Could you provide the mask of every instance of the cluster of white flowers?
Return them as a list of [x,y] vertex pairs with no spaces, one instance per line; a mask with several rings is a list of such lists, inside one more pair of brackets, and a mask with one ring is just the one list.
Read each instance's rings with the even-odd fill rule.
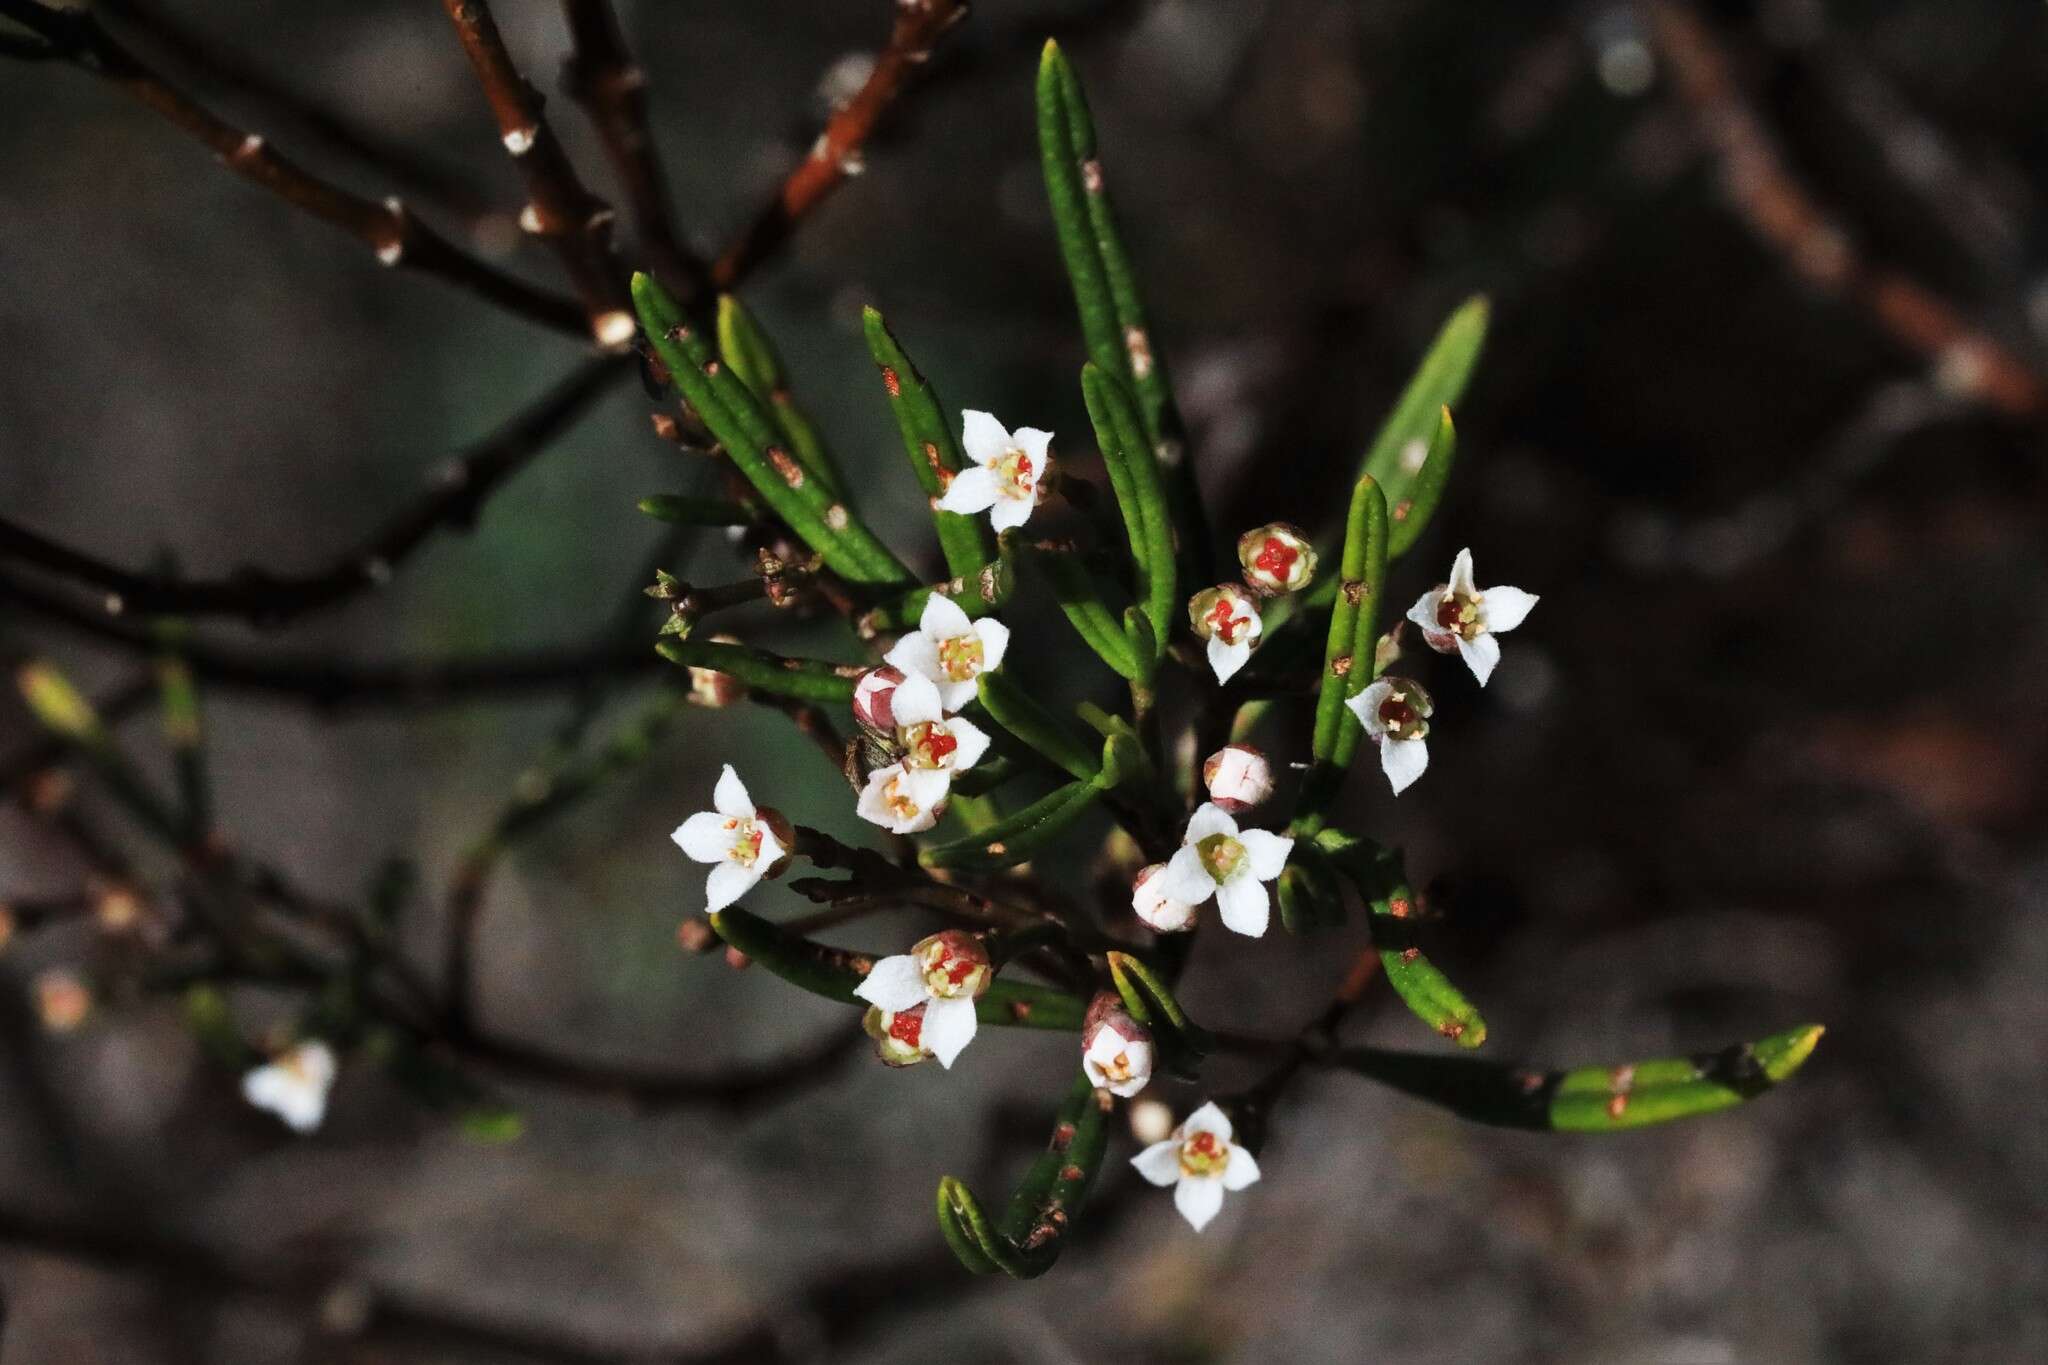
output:
[[[1502,585],[1482,590],[1476,586],[1469,547],[1456,555],[1449,578],[1422,595],[1407,614],[1407,619],[1420,627],[1425,641],[1437,653],[1459,655],[1483,688],[1500,659],[1501,648],[1496,636],[1518,627],[1540,599],[1520,588]],[[1383,676],[1345,702],[1373,741],[1379,746],[1383,771],[1397,796],[1422,775],[1428,763],[1426,741],[1433,704],[1427,692],[1408,678]]]
[[1211,800],[1198,808],[1188,820],[1181,847],[1168,862],[1141,870],[1133,886],[1133,911],[1153,930],[1168,933],[1192,930],[1198,906],[1214,897],[1225,927],[1253,938],[1265,934],[1270,918],[1270,898],[1265,883],[1278,879],[1293,849],[1293,839],[1262,830],[1241,830],[1233,814],[1261,803],[1274,789],[1270,763],[1256,748],[1233,744],[1209,757],[1202,769]]
[[865,676],[856,692],[855,715],[867,728],[890,735],[903,757],[870,773],[856,805],[860,817],[900,835],[931,829],[942,813],[955,776],[972,768],[989,748],[989,737],[978,726],[954,713],[976,696],[978,677],[1001,664],[1010,637],[1007,628],[993,619],[972,620],[950,599],[933,592],[922,611],[919,629],[904,636],[885,656],[888,665]]

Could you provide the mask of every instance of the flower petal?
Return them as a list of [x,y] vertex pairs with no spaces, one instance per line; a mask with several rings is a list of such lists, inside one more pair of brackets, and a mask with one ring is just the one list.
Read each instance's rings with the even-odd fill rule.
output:
[[1511,631],[1520,625],[1540,599],[1535,595],[1513,586],[1498,586],[1487,589],[1482,596],[1482,619],[1488,631],[1497,633]]
[[936,641],[922,630],[905,634],[884,656],[886,662],[908,676],[917,676],[937,680],[942,672]]
[[1215,834],[1238,835],[1239,826],[1233,816],[1215,803],[1204,803],[1195,810],[1189,819],[1184,836],[1184,844],[1194,844]]
[[1474,577],[1472,554],[1469,547],[1461,550],[1455,558],[1450,575],[1448,586],[1453,592],[1465,596],[1477,595],[1478,591]]
[[1387,727],[1380,714],[1380,708],[1393,692],[1393,684],[1384,679],[1372,683],[1354,696],[1346,700],[1344,704],[1357,718],[1367,734],[1376,737],[1384,733]]
[[972,516],[988,509],[998,501],[998,483],[993,471],[977,465],[954,475],[938,504],[940,510]]
[[972,623],[962,609],[945,594],[933,591],[928,598],[920,617],[920,631],[936,640],[953,638],[968,634],[972,628]]
[[1179,1131],[1183,1140],[1187,1137],[1198,1133],[1207,1132],[1226,1142],[1234,1136],[1234,1128],[1230,1119],[1214,1102],[1205,1102],[1183,1121]]
[[1221,1177],[1221,1184],[1226,1191],[1241,1190],[1258,1181],[1262,1174],[1252,1153],[1243,1147],[1233,1144],[1230,1148],[1229,1158]]
[[1220,1212],[1224,1199],[1224,1189],[1220,1179],[1213,1177],[1182,1178],[1175,1189],[1175,1206],[1193,1229],[1199,1232]]
[[1270,881],[1278,877],[1288,861],[1294,843],[1293,839],[1262,830],[1245,830],[1237,836],[1247,851],[1253,876],[1262,881]]
[[1237,933],[1253,937],[1263,936],[1268,926],[1270,915],[1270,897],[1265,885],[1256,876],[1240,874],[1221,884],[1217,889],[1216,898],[1224,926]]
[[712,868],[706,883],[707,913],[717,912],[735,902],[761,880],[763,865],[743,866],[735,862],[725,861]]
[[990,737],[977,726],[963,718],[956,716],[946,721],[946,728],[958,745],[950,756],[950,770],[957,773],[972,768],[985,753],[990,745]]
[[948,1070],[961,1051],[973,1040],[978,1028],[977,1012],[973,999],[963,996],[947,999],[933,999],[926,1009],[920,1040]]
[[726,764],[714,790],[714,808],[721,814],[732,817],[751,818],[756,814],[756,808],[749,795],[745,786],[731,765]]
[[1500,658],[1501,646],[1491,633],[1484,633],[1469,641],[1461,637],[1457,640],[1457,650],[1480,685],[1484,687]]
[[1007,428],[989,412],[975,410],[962,410],[962,447],[965,454],[977,465],[987,465],[1001,458],[1013,446],[1012,437]]
[[1397,796],[1416,781],[1425,771],[1428,761],[1426,741],[1419,738],[1402,740],[1381,738],[1381,759],[1383,771],[1388,779],[1393,793]]
[[770,868],[790,852],[778,840],[766,822],[756,824],[756,831],[760,839],[757,855],[756,865],[765,871]]
[[1179,1162],[1181,1142],[1175,1139],[1168,1139],[1148,1146],[1129,1160],[1131,1165],[1151,1184],[1162,1187],[1176,1183],[1180,1179]]
[[1207,643],[1207,657],[1218,682],[1226,682],[1248,662],[1251,654],[1251,646],[1245,639],[1233,644],[1227,644],[1218,636],[1212,636]]
[[974,679],[960,681],[944,680],[937,683],[942,705],[948,713],[957,713],[978,697],[978,684]]
[[671,838],[691,860],[706,863],[723,863],[734,844],[734,834],[728,817],[712,812],[700,812],[691,816],[671,834]]
[[891,699],[891,710],[896,724],[901,727],[940,720],[944,715],[942,699],[934,680],[920,673],[911,673],[906,670],[905,680],[897,688]]
[[1408,620],[1418,625],[1427,633],[1442,633],[1435,614],[1445,599],[1446,589],[1442,584],[1421,596],[1406,614]]
[[1052,432],[1024,426],[1010,433],[1010,442],[1016,448],[1022,451],[1032,460],[1034,467],[1043,470],[1053,436]]
[[[854,992],[857,996],[890,1012],[900,1012],[925,1003],[930,999],[922,971],[915,957],[907,953],[881,958]],[[926,1022],[927,1029],[930,1021],[928,1010]]]
[[998,668],[1006,652],[1010,636],[1009,628],[999,621],[985,617],[973,623],[972,628],[981,641],[983,648],[982,673]]
[[998,533],[1020,527],[1028,521],[1036,505],[1036,498],[1004,496],[996,500],[990,511],[990,525]]
[[1159,893],[1168,899],[1190,906],[1199,905],[1216,892],[1216,882],[1204,866],[1197,851],[1191,846],[1186,846],[1174,854],[1160,875]]

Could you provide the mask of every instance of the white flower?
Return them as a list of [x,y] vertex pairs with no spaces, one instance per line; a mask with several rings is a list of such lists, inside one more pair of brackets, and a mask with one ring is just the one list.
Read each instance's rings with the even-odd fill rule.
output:
[[857,802],[857,812],[861,818],[898,834],[910,834],[932,829],[942,813],[950,788],[950,779],[946,773],[932,770],[912,771],[899,762],[872,770]]
[[1278,877],[1286,865],[1294,840],[1262,830],[1240,831],[1233,817],[1215,804],[1204,804],[1191,815],[1182,846],[1165,867],[1161,890],[1168,898],[1194,906],[1215,895],[1225,927],[1248,936],[1262,936],[1268,926],[1270,899],[1264,883]]
[[730,764],[725,766],[714,792],[714,811],[694,814],[672,833],[672,840],[694,861],[716,864],[707,880],[707,912],[720,911],[748,891],[789,852],[771,828],[771,819],[756,807]]
[[1234,583],[1227,583],[1198,592],[1190,599],[1189,612],[1191,625],[1196,635],[1207,642],[1207,656],[1218,682],[1226,682],[1249,660],[1254,642],[1261,636],[1262,624],[1256,601],[1249,591]]
[[1435,652],[1460,654],[1481,686],[1486,684],[1501,655],[1496,635],[1518,628],[1540,598],[1517,587],[1498,586],[1480,590],[1475,586],[1471,550],[1461,549],[1454,561],[1449,581],[1424,594],[1406,615],[1421,628],[1426,641]]
[[318,1129],[324,1117],[329,1094],[337,1073],[337,1061],[331,1048],[324,1041],[312,1040],[298,1044],[272,1061],[245,1074],[242,1084],[243,1095],[250,1105],[276,1115],[295,1131],[304,1135]]
[[1396,677],[1379,679],[1344,703],[1357,717],[1366,732],[1380,747],[1382,768],[1397,796],[1423,774],[1428,762],[1425,738],[1429,731],[1428,719],[1433,713],[1433,703],[1425,690],[1409,679]]
[[1217,751],[1206,760],[1203,767],[1203,780],[1212,801],[1233,814],[1255,807],[1271,795],[1275,784],[1270,762],[1260,750],[1247,745],[1233,744]]
[[1196,910],[1194,905],[1172,899],[1164,892],[1166,864],[1160,863],[1145,868],[1134,881],[1132,903],[1134,912],[1141,921],[1157,932],[1166,933],[1187,931],[1193,928]]
[[1087,1039],[1082,1061],[1083,1069],[1090,1083],[1125,1098],[1135,1096],[1148,1084],[1153,1070],[1154,1048],[1149,1033],[1125,1015],[1119,1013],[1099,1023]]
[[1237,553],[1247,583],[1264,593],[1277,594],[1298,591],[1312,581],[1318,564],[1317,552],[1299,528],[1283,522],[1275,522],[1244,533],[1238,540]]
[[1050,432],[1026,427],[1012,433],[988,412],[963,410],[962,446],[973,466],[954,474],[938,506],[941,510],[970,515],[989,510],[992,527],[999,533],[1025,524],[1039,499],[1042,485],[1051,468]]
[[886,661],[905,674],[923,676],[936,684],[945,710],[957,712],[976,697],[976,678],[1000,665],[1008,643],[1009,629],[994,619],[970,620],[964,611],[948,597],[933,592],[922,611],[919,630],[903,637],[886,655]]
[[1239,1191],[1258,1181],[1261,1173],[1252,1153],[1231,1141],[1233,1129],[1229,1118],[1211,1101],[1193,1112],[1167,1139],[1153,1144],[1132,1158],[1132,1165],[1155,1186],[1175,1185],[1175,1206],[1197,1232],[1201,1231],[1221,1209],[1224,1191]]
[[854,994],[898,1018],[922,1005],[923,1015],[913,1046],[931,1052],[947,1069],[977,1032],[976,1000],[991,986],[995,972],[987,951],[973,935],[959,930],[946,930],[921,940],[908,953],[879,959]]

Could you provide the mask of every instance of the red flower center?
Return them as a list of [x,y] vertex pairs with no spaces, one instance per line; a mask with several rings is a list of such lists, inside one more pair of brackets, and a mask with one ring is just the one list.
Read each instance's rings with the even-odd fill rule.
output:
[[935,767],[960,746],[958,740],[949,733],[941,729],[933,728],[923,738],[920,746],[929,763]]
[[1268,537],[1254,561],[1254,567],[1283,583],[1289,579],[1300,552],[1276,537]]
[[1386,728],[1392,731],[1398,731],[1415,723],[1419,718],[1418,712],[1408,701],[1395,694],[1382,703],[1379,709],[1379,717]]
[[1215,635],[1227,645],[1236,644],[1235,634],[1245,624],[1237,618],[1233,603],[1226,597],[1218,600],[1209,614],[1209,619]]
[[924,1015],[924,1005],[918,1005],[909,1010],[894,1012],[887,1031],[890,1037],[913,1049],[921,1047],[921,1032]]

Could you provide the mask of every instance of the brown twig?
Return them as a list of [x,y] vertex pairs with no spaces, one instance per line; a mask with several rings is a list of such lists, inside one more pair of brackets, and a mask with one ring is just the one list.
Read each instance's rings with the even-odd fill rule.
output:
[[51,46],[51,55],[108,80],[209,147],[230,170],[304,211],[358,238],[384,266],[413,269],[471,290],[508,311],[552,328],[582,334],[577,309],[568,300],[535,288],[472,257],[417,220],[398,198],[375,202],[316,177],[272,148],[261,135],[243,130],[211,113],[153,71],[111,36],[86,8],[54,9],[35,0],[0,0],[0,15],[21,24]]
[[608,351],[628,348],[637,330],[620,265],[612,249],[613,210],[585,187],[543,113],[543,99],[516,68],[485,0],[443,0],[443,6],[489,103],[503,143],[523,178],[530,201],[519,217],[522,226],[554,249],[586,312],[590,334]]
[[1968,320],[1958,308],[1918,281],[1862,257],[1845,228],[1830,216],[1795,177],[1776,142],[1744,96],[1728,58],[1708,26],[1680,0],[1645,0],[1651,27],[1701,132],[1721,162],[1722,184],[1731,204],[1756,234],[1796,273],[1821,290],[1857,303],[1894,340],[1932,363],[1945,388],[2018,418],[2037,417],[2048,402],[2048,385],[2026,360]]
[[687,307],[708,292],[708,266],[681,241],[674,228],[665,181],[652,139],[645,89],[645,72],[631,57],[612,0],[562,0],[572,40],[572,55],[563,66],[564,89],[585,109],[600,138],[630,206],[637,238],[656,274]]
[[770,202],[712,267],[712,281],[719,289],[729,289],[786,241],[795,226],[815,209],[844,180],[859,169],[861,152],[877,125],[901,95],[918,68],[928,60],[936,41],[968,12],[965,0],[897,0],[897,15],[888,40],[860,90],[845,105],[835,111],[803,160],[789,173]]
[[280,574],[243,567],[220,580],[180,582],[126,571],[0,518],[0,560],[14,559],[103,591],[103,607],[109,616],[236,616],[264,626],[279,626],[310,612],[338,604],[389,581],[398,567],[440,528],[471,528],[489,497],[573,423],[588,406],[631,370],[624,357],[603,357],[586,362],[504,426],[438,471],[434,487],[360,544],[321,569],[302,574]]

